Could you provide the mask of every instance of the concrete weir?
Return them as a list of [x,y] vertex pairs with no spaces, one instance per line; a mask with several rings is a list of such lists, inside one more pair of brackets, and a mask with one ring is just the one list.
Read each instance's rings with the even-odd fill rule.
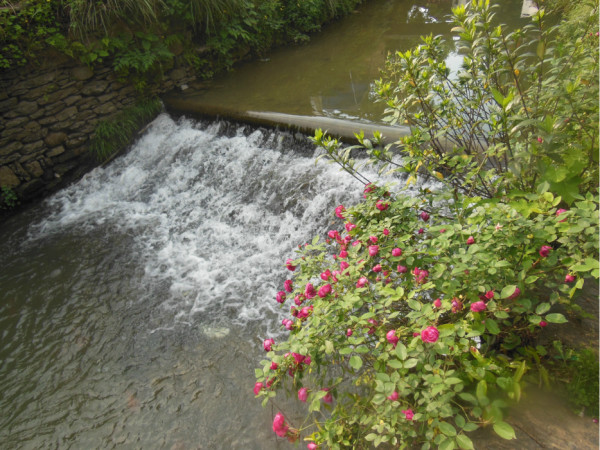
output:
[[357,142],[354,133],[364,132],[365,137],[371,137],[375,131],[380,131],[386,144],[395,142],[410,133],[409,127],[400,126],[396,127],[384,125],[373,124],[321,116],[313,116],[297,115],[274,112],[242,111],[211,105],[202,104],[195,100],[186,99],[184,94],[168,94],[163,97],[163,101],[168,111],[175,115],[185,114],[193,117],[212,118],[219,118],[259,126],[263,126],[300,132],[311,136],[317,128],[328,132],[328,134],[345,142],[353,144]]

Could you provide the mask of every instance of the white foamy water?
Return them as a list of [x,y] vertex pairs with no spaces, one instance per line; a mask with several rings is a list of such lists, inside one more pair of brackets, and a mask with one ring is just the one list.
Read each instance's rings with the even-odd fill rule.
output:
[[[92,233],[104,230],[126,236],[131,240],[131,257],[143,264],[145,276],[141,281],[153,289],[157,286],[163,308],[172,312],[175,323],[193,323],[218,317],[231,324],[242,324],[280,315],[280,309],[274,298],[286,274],[284,262],[298,244],[305,242],[316,233],[325,233],[334,219],[333,210],[338,204],[352,204],[360,199],[363,186],[336,166],[324,163],[315,164],[314,150],[290,149],[291,136],[263,130],[250,131],[248,136],[241,127],[231,136],[222,135],[220,124],[202,125],[190,120],[175,121],[164,113],[154,121],[144,135],[127,154],[104,168],[96,169],[76,184],[54,196],[50,201],[51,216],[32,228],[30,235],[33,239],[66,230]],[[270,333],[279,328],[277,320],[269,326]]]

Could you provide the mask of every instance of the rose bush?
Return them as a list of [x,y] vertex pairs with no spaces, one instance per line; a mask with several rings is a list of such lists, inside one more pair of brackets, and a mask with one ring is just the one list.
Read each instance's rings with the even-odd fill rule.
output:
[[[312,314],[292,317],[289,340],[273,345],[256,376],[263,387],[257,393],[267,401],[280,389],[294,390],[308,406],[307,412],[318,425],[308,438],[335,448],[365,442],[450,447],[472,448],[466,433],[488,423],[504,438],[514,438],[513,430],[503,419],[502,410],[509,400],[518,400],[521,394],[521,378],[529,366],[520,349],[527,347],[546,324],[566,322],[565,316],[552,310],[553,304],[568,304],[587,276],[598,277],[598,199],[591,195],[580,199],[558,219],[555,213],[562,200],[548,192],[537,194],[516,194],[510,203],[443,193],[428,193],[429,205],[419,198],[389,194],[386,188],[372,188],[363,204],[345,208],[345,223],[340,223],[333,239],[315,240],[298,250],[293,293]],[[429,216],[424,234],[417,233],[423,222],[419,212],[427,208]],[[389,207],[382,211],[376,203],[385,196]],[[337,254],[345,248],[348,255],[341,266]],[[576,283],[566,281],[565,275],[577,273]],[[468,236],[476,236],[476,243],[466,244]],[[373,250],[372,237],[377,237],[377,250]],[[328,295],[315,295],[325,289]],[[301,431],[313,424],[307,421]],[[398,265],[410,270],[397,270]],[[336,273],[335,277],[321,276]]]
[[[276,344],[265,341],[266,357],[256,371],[255,393],[265,404],[283,389],[306,404],[306,420],[293,428],[284,421],[273,430],[293,441],[301,434],[310,442],[308,448],[320,446],[365,448],[386,443],[395,447],[474,448],[467,433],[488,424],[501,437],[512,440],[516,433],[504,419],[503,407],[520,399],[525,372],[536,369],[542,378],[547,377],[542,359],[547,352],[535,339],[549,325],[568,321],[561,311],[577,310],[572,297],[592,278],[598,279],[598,118],[597,85],[588,88],[580,81],[597,78],[597,42],[563,40],[551,53],[550,36],[575,36],[597,25],[597,5],[592,5],[586,18],[558,29],[546,29],[543,9],[533,19],[534,26],[506,34],[502,27],[491,26],[493,14],[488,2],[480,0],[455,10],[455,23],[466,58],[462,69],[454,80],[445,65],[436,60],[438,38],[426,38],[424,45],[412,52],[400,53],[389,59],[384,80],[378,84],[380,96],[388,101],[390,122],[408,120],[413,126],[411,135],[397,144],[405,150],[402,162],[393,154],[393,146],[382,146],[382,136],[376,133],[371,141],[357,134],[361,145],[347,148],[318,130],[313,140],[326,157],[366,185],[362,202],[352,207],[340,204],[333,213],[336,225],[323,240],[318,236],[284,263],[294,276],[275,297],[292,314],[282,322],[290,337]],[[356,149],[365,150],[371,158],[365,163],[409,174],[409,184],[425,172],[438,178],[447,186],[434,192],[423,189],[416,195],[367,182],[352,154]],[[537,42],[537,60],[527,66],[528,48],[521,45],[526,35]],[[442,141],[453,143],[450,153]]]

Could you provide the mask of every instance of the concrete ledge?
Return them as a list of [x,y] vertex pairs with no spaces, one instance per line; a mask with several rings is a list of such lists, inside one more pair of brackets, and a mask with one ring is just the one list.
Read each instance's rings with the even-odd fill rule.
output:
[[332,136],[338,138],[347,143],[358,143],[354,134],[363,131],[366,137],[372,136],[375,131],[381,131],[386,144],[395,142],[402,137],[410,134],[409,127],[397,127],[352,121],[320,116],[307,116],[287,114],[274,112],[242,111],[211,105],[202,104],[179,95],[168,94],[162,98],[168,112],[176,116],[184,114],[195,117],[215,119],[220,118],[253,125],[274,128],[281,128],[300,132],[311,136],[316,129],[322,129]]

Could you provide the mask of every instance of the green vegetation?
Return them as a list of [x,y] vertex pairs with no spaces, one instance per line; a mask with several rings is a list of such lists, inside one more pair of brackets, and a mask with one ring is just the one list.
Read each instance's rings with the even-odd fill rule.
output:
[[[369,139],[359,134],[360,145],[347,148],[318,130],[313,140],[326,158],[365,183],[364,201],[350,208],[340,205],[334,212],[340,220],[324,240],[317,236],[285,264],[294,275],[277,295],[279,303],[293,297],[292,317],[282,322],[291,335],[286,342],[264,341],[267,357],[256,371],[255,393],[266,404],[282,389],[308,404],[306,421],[291,425],[280,412],[274,417],[273,432],[292,441],[302,436],[311,441],[308,448],[364,448],[385,444],[400,448],[473,449],[468,433],[488,425],[502,438],[515,439],[515,432],[504,419],[505,406],[518,401],[527,383],[547,384],[557,346],[547,348],[536,338],[547,327],[557,327],[568,321],[562,311],[578,311],[574,301],[583,285],[599,279],[598,108],[598,16],[598,3],[585,2],[585,15],[565,13],[558,26],[548,26],[549,19],[559,22],[556,11],[540,9],[529,26],[511,32],[494,23],[494,8],[485,0],[474,0],[467,6],[454,8],[454,30],[464,61],[457,74],[451,74],[439,54],[440,38],[425,37],[420,47],[390,56],[378,84],[378,96],[388,104],[388,122],[412,124],[411,134],[394,145],[383,146],[380,133]],[[597,356],[581,349],[562,358],[569,391],[589,414],[598,403]],[[439,180],[439,185],[414,194],[367,182],[354,155],[359,151],[370,156],[365,165],[404,176],[409,185],[422,177]]]
[[33,0],[17,2],[0,0],[0,69],[7,69],[35,61],[41,50],[50,46],[89,65],[109,59],[120,76],[137,80],[159,76],[166,69],[173,66],[176,56],[197,68],[201,76],[210,77],[213,72],[227,68],[244,55],[260,55],[273,46],[289,42],[300,42],[308,39],[308,34],[319,30],[322,24],[335,17],[349,13],[362,0],[305,0],[301,2],[286,0],[136,0]]
[[18,198],[16,194],[13,189],[5,186],[2,186],[0,190],[0,209],[5,210],[9,210],[15,208],[19,203]]
[[141,100],[133,106],[126,108],[111,118],[101,122],[97,126],[94,135],[90,144],[90,150],[99,162],[104,162],[108,160],[119,151],[126,147],[130,143],[141,127],[152,120],[161,109],[162,105],[159,99],[155,98]]
[[560,341],[553,341],[553,348],[550,352],[554,360],[553,371],[566,387],[568,398],[577,413],[585,413],[589,416],[595,417],[599,417],[599,382],[600,376],[597,349],[584,347],[580,349],[565,349]]

